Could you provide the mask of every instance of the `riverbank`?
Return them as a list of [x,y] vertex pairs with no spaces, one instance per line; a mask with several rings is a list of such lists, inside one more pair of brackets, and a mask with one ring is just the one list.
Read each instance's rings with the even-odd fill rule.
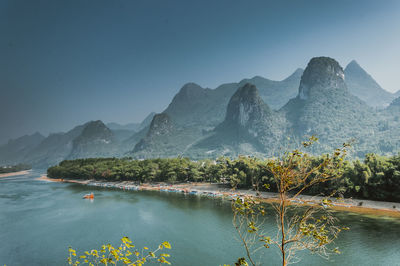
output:
[[48,178],[47,175],[43,175],[43,176],[35,179],[41,181],[53,182],[57,182],[72,183],[84,184],[85,185],[93,181],[89,180],[78,180],[66,179],[62,179]]
[[0,174],[0,178],[4,177],[17,176],[22,175],[26,175],[30,173],[32,171],[30,170],[25,170],[23,171],[13,172]]
[[[46,175],[36,179],[41,181],[54,182],[75,183],[84,185],[109,188],[115,188],[125,190],[139,191],[140,190],[185,193],[204,196],[232,199],[248,196],[254,197],[265,202],[273,202],[277,201],[277,193],[269,192],[261,192],[256,195],[256,192],[252,190],[233,190],[225,185],[221,184],[200,183],[190,182],[192,183],[169,184],[165,183],[147,184],[137,184],[136,182],[128,181],[114,182],[91,180],[59,179],[48,178]],[[387,216],[400,218],[400,203],[355,199],[332,199],[332,208],[339,211],[345,211],[378,216]],[[324,197],[314,196],[300,195],[297,199],[292,201],[293,204],[306,205],[319,204]]]

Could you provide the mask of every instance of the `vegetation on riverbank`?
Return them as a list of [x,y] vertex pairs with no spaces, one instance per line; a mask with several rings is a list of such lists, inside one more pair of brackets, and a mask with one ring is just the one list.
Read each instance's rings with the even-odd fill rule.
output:
[[[232,187],[245,188],[251,188],[262,190],[265,183],[271,185],[270,191],[277,192],[269,166],[269,159],[263,160],[252,157],[240,156],[235,159],[221,157],[214,161],[210,160],[192,161],[187,158],[172,158],[139,160],[111,158],[97,158],[70,160],[65,160],[57,166],[50,167],[47,171],[49,178],[91,179],[113,181],[121,181],[125,180],[141,182],[170,182],[168,183],[195,181],[218,182],[222,183],[229,182]],[[343,174],[341,178],[319,184],[306,190],[304,194],[316,195],[321,194],[328,195],[333,191],[339,191],[343,196],[375,200],[400,202],[400,194],[396,193],[400,190],[400,155],[389,157],[380,156],[375,154],[367,154],[364,160],[345,161],[343,165]],[[325,156],[309,157],[311,167],[317,165],[323,160]]]
[[17,164],[19,165],[10,166],[6,166],[0,167],[0,174],[9,173],[17,172],[26,170],[30,170],[31,168],[31,166],[26,164]]

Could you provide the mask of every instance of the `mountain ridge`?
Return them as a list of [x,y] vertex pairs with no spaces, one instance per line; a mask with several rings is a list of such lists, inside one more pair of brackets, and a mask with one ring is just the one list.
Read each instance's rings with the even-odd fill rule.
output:
[[[12,157],[13,161],[30,163],[36,166],[44,166],[55,164],[64,159],[87,157],[130,156],[137,159],[156,157],[166,157],[187,156],[193,159],[209,157],[247,155],[263,157],[273,156],[292,145],[297,145],[308,136],[316,135],[322,143],[312,151],[317,154],[323,153],[339,146],[350,139],[356,139],[353,156],[360,157],[369,152],[376,152],[384,154],[395,154],[400,148],[400,110],[397,99],[392,99],[389,107],[377,109],[370,106],[358,96],[351,93],[354,87],[346,80],[359,77],[368,81],[369,74],[353,60],[344,70],[336,60],[328,57],[316,57],[311,59],[304,70],[299,68],[286,78],[280,81],[274,81],[257,76],[234,83],[223,84],[214,89],[204,88],[194,83],[186,83],[174,97],[166,109],[159,114],[149,114],[136,131],[116,128],[110,129],[101,121],[92,121],[76,127],[68,132],[51,134],[31,147],[25,146],[23,141],[17,140],[27,149],[18,156]],[[380,85],[364,90],[375,96],[381,89]],[[4,146],[0,146],[0,159],[7,157]],[[18,155],[18,149],[8,146],[14,153]]]
[[369,105],[373,107],[383,108],[389,105],[392,100],[396,97],[396,94],[391,93],[385,90],[377,83],[373,77],[369,74],[358,64],[356,60],[352,60],[346,67],[344,71],[346,79],[346,83],[348,87],[350,92],[358,97]]

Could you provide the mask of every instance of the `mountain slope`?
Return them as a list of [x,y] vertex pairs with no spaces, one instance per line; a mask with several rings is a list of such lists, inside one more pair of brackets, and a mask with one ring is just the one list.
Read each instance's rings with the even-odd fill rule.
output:
[[[353,138],[360,141],[364,141],[368,135],[374,135],[378,117],[372,108],[349,92],[345,83],[343,70],[339,64],[334,59],[326,57],[318,57],[310,60],[307,67],[304,72],[300,83],[298,96],[290,101],[282,109],[286,114],[288,120],[295,133],[299,139],[304,139],[306,136],[315,135],[319,138],[321,144],[317,152],[326,152]],[[359,142],[357,148],[361,153],[364,149]]]
[[237,83],[226,84],[222,85],[216,89],[212,90],[207,88],[205,89],[194,83],[186,83],[174,97],[164,113],[168,114],[179,125],[185,126],[202,125],[203,128],[212,127],[221,122],[225,113],[227,103],[237,86]]
[[137,131],[140,125],[140,123],[131,123],[125,124],[123,125],[118,123],[112,122],[106,124],[107,127],[112,130],[122,130]]
[[79,158],[98,157],[102,157],[113,156],[116,152],[116,143],[113,132],[107,127],[105,125],[102,121],[98,120],[99,121],[92,121],[85,124],[81,133],[77,137],[73,139],[72,144],[72,149],[70,153],[67,158],[70,159]]
[[101,121],[92,121],[82,125],[78,126],[66,133],[54,133],[45,138],[41,143],[27,153],[21,161],[26,163],[30,163],[36,167],[45,167],[56,164],[61,161],[66,159],[92,157],[97,157],[112,156],[117,153],[116,144],[112,131],[105,126]]
[[354,59],[346,67],[344,71],[346,84],[350,92],[364,101],[369,105],[373,107],[383,108],[389,105],[391,101],[395,98],[395,95],[385,90],[362,68],[360,66]]
[[153,119],[153,117],[157,114],[154,112],[152,112],[146,116],[140,124],[137,130],[139,131],[147,127],[149,127]]
[[400,97],[396,97],[398,98],[394,99],[388,107],[387,109],[396,109],[400,108]]
[[133,150],[129,155],[135,158],[173,157],[181,155],[191,143],[195,142],[200,136],[201,132],[198,128],[186,127],[180,127],[171,119],[169,115],[165,113],[155,115],[145,137],[142,138],[135,146]]
[[7,144],[0,146],[0,165],[14,164],[17,162],[21,162],[23,159],[29,152],[31,150],[38,146],[38,145],[46,138],[37,132],[31,135],[26,135],[16,139],[9,140]]
[[145,128],[149,126],[155,114],[156,113],[152,112],[150,114],[146,116],[144,120],[140,123],[131,123],[123,125],[116,123],[112,122],[106,124],[107,127],[112,130],[115,135],[116,138],[121,142],[127,140],[131,137],[132,137]]
[[235,156],[239,154],[254,155],[272,155],[281,143],[282,137],[285,135],[286,125],[284,118],[281,114],[270,109],[268,105],[262,100],[256,87],[250,83],[246,83],[236,91],[229,101],[225,118],[223,122],[216,127],[212,135],[205,138],[191,148],[188,153],[195,157],[202,158],[209,156],[216,157],[220,155]]
[[281,81],[274,81],[258,76],[249,79],[245,79],[237,83],[229,83],[221,85],[215,89],[203,88],[194,83],[186,83],[175,96],[165,111],[178,125],[193,126],[198,126],[206,130],[210,130],[224,120],[228,103],[233,94],[241,87],[248,83],[255,85],[259,90],[260,97],[269,105],[274,109],[278,109],[284,105],[290,99],[296,96],[296,94],[303,69],[297,69],[294,73],[287,78]]
[[266,79],[260,76],[256,76],[251,79],[244,79],[239,83],[239,87],[241,87],[247,83],[249,83],[256,86],[259,92],[260,96],[266,104],[275,110],[279,109],[283,106],[291,99],[297,96],[298,89],[300,81],[302,75],[304,70],[299,67],[294,73],[285,79],[281,81],[277,81]]
[[53,165],[65,159],[70,153],[72,149],[72,143],[73,139],[80,135],[85,125],[81,125],[74,128],[66,133],[55,133],[51,134],[42,141],[38,146],[33,149],[24,157],[23,161],[31,164],[37,167],[46,167],[50,165]]

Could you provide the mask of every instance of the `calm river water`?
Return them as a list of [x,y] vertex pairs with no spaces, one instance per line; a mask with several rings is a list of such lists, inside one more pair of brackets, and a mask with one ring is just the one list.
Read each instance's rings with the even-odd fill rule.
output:
[[[243,249],[236,239],[236,233],[232,225],[232,216],[229,201],[181,194],[161,192],[138,192],[96,188],[79,185],[38,181],[34,180],[41,172],[34,172],[29,175],[4,178],[0,178],[0,265],[65,265],[69,245],[80,251],[89,250],[108,242],[119,245],[119,239],[124,235],[128,236],[139,246],[155,247],[163,241],[168,240],[174,248],[170,251],[172,264],[194,266],[233,264],[235,259],[244,255]],[[349,226],[352,230],[342,233],[334,245],[339,247],[343,254],[332,256],[329,261],[305,252],[300,255],[301,261],[296,265],[400,265],[400,220],[391,218],[381,218],[345,213],[338,213],[342,223]],[[279,265],[279,255],[272,249],[262,254],[265,265]],[[92,191],[96,194],[94,202],[83,200],[81,196]],[[271,222],[270,227],[275,228]]]

